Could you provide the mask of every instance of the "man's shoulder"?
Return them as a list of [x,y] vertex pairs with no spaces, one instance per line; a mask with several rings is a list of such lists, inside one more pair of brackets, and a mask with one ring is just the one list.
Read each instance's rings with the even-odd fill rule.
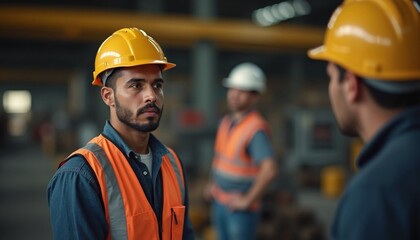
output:
[[48,188],[52,188],[54,186],[66,186],[70,184],[72,187],[74,182],[80,185],[80,181],[84,182],[97,184],[97,180],[96,176],[94,172],[82,155],[74,155],[62,162],[61,166],[57,170],[52,177],[48,185]]
[[376,191],[392,191],[394,189],[399,189],[413,186],[413,184],[411,183],[420,181],[420,158],[418,155],[418,150],[412,146],[403,149],[401,148],[397,151],[395,151],[395,146],[385,149],[384,149],[370,160],[360,169],[356,172],[354,174],[349,185],[349,189],[368,189]]
[[72,169],[79,169],[83,168],[86,164],[86,161],[82,154],[73,154],[66,159],[61,162],[58,170],[63,169],[67,169],[65,170]]
[[80,175],[86,177],[90,179],[93,179],[94,173],[92,169],[86,160],[83,156],[79,154],[75,154],[66,159],[60,163],[60,167],[57,170],[55,174],[56,176],[58,175],[69,174],[73,175],[75,174]]

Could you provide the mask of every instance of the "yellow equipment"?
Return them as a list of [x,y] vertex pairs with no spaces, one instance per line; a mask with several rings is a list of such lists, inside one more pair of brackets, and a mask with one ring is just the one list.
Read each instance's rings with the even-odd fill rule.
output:
[[168,62],[161,48],[157,42],[144,31],[136,28],[124,28],[115,32],[104,41],[98,50],[95,61],[95,69],[93,73],[93,85],[102,86],[103,84],[101,77],[101,73],[107,70],[119,67],[128,67],[149,64],[158,64],[163,66],[161,70],[165,71],[176,66],[175,64]]
[[329,22],[328,27],[324,41],[324,45],[310,50],[308,54],[310,58],[328,61],[335,63],[363,77],[379,80],[390,80],[395,81],[420,80],[420,61],[417,59],[420,54],[420,15],[417,4],[410,0],[346,0],[343,4],[336,9]]

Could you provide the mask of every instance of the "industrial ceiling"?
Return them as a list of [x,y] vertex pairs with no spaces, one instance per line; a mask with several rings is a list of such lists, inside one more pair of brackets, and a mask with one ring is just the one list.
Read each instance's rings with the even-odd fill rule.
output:
[[[127,26],[136,26],[145,30],[160,43],[171,60],[177,63],[181,72],[186,72],[190,70],[188,55],[193,45],[199,41],[210,41],[214,43],[223,62],[221,71],[225,71],[242,58],[261,58],[260,65],[288,62],[287,58],[291,52],[302,52],[321,43],[326,24],[333,10],[342,1],[336,0],[309,1],[311,9],[309,14],[292,18],[269,27],[262,27],[252,21],[254,11],[281,3],[283,1],[265,0],[253,1],[249,0],[215,1],[198,0],[194,1],[181,0],[177,1],[159,0],[134,1],[130,0],[92,0],[88,1],[76,0],[69,1],[35,0],[3,0],[0,6],[0,49],[2,57],[0,59],[0,81],[19,80],[31,79],[37,81],[56,81],[57,75],[65,74],[74,69],[83,67],[91,69],[95,52],[101,41],[116,29]],[[265,66],[269,68],[277,68],[274,66]],[[205,13],[204,19],[200,11]]]

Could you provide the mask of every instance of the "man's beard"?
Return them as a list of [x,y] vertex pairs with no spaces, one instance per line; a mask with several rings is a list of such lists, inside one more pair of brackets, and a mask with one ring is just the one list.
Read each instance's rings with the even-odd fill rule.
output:
[[[145,106],[137,111],[135,116],[133,116],[133,113],[128,110],[120,105],[118,100],[115,97],[116,110],[117,116],[119,120],[128,126],[138,131],[143,132],[151,132],[157,129],[159,125],[160,120],[163,107],[160,110],[154,103],[150,103]],[[147,119],[148,123],[143,124],[137,123],[133,119],[143,113],[147,109],[151,109],[149,108],[154,108],[154,110],[159,114],[158,118],[156,122],[153,122],[154,117],[153,119],[152,117]]]

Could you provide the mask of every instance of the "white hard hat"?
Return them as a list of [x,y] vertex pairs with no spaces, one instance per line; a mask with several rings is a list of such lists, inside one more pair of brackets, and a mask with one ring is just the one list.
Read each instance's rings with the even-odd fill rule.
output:
[[228,77],[223,80],[223,86],[230,88],[234,88],[247,91],[256,91],[260,93],[264,92],[266,88],[266,78],[264,72],[256,65],[252,63],[246,62],[247,63],[242,63],[233,68],[230,73]]

